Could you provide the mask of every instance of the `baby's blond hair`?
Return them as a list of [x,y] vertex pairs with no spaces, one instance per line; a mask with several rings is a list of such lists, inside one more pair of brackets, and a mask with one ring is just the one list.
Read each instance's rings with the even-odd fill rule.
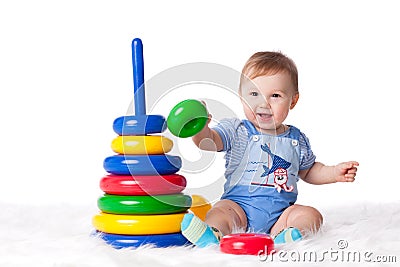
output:
[[250,57],[245,64],[243,68],[240,83],[240,89],[245,78],[246,79],[253,79],[260,76],[269,75],[274,75],[283,72],[287,72],[290,76],[295,90],[298,92],[298,73],[297,68],[293,60],[288,57],[280,52],[257,52]]

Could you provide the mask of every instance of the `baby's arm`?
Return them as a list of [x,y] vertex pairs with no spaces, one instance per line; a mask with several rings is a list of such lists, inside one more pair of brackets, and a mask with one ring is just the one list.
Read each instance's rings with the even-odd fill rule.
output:
[[209,128],[209,123],[211,120],[211,114],[209,114],[209,117],[206,126],[197,134],[192,137],[193,142],[201,149],[203,150],[210,151],[219,151],[223,150],[223,142],[220,136],[216,131]]
[[319,162],[315,162],[310,169],[302,170],[299,173],[300,177],[306,182],[312,184],[316,184],[316,185],[333,183],[338,182],[354,182],[357,170],[357,166],[359,166],[359,163],[355,161],[348,161],[350,162],[345,162],[338,164],[334,166],[327,166]]

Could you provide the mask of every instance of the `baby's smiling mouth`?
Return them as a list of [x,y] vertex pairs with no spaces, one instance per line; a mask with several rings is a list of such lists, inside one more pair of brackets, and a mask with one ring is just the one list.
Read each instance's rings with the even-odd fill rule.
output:
[[270,119],[272,116],[272,114],[264,113],[256,113],[258,119],[262,121],[266,121],[270,120]]

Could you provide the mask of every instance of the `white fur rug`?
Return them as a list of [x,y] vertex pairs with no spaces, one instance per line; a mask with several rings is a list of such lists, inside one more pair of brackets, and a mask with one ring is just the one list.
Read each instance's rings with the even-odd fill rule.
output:
[[240,256],[224,254],[219,251],[217,247],[202,249],[186,247],[166,248],[156,248],[144,247],[134,250],[116,250],[105,244],[100,240],[89,235],[93,230],[91,223],[91,217],[97,213],[96,207],[87,207],[63,205],[40,207],[13,206],[8,204],[0,204],[1,213],[0,218],[1,231],[0,236],[0,266],[97,266],[191,266],[279,266],[284,265],[309,266],[311,261],[313,266],[356,266],[381,266],[381,262],[386,261],[385,266],[398,266],[400,262],[400,203],[378,204],[367,204],[363,203],[323,209],[325,224],[319,233],[300,242],[279,248],[273,259],[269,258],[253,256]]

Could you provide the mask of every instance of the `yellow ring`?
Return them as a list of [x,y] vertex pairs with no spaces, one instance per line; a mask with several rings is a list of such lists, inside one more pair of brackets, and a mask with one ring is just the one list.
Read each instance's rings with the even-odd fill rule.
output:
[[92,224],[99,231],[107,233],[116,234],[137,235],[160,234],[175,233],[180,232],[180,225],[185,213],[170,214],[162,215],[120,215],[103,213],[101,212],[93,217]]
[[115,138],[112,142],[111,146],[113,151],[120,154],[134,155],[145,154],[163,154],[167,153],[172,150],[173,142],[169,139],[163,136],[159,136],[153,135],[155,136],[119,136]]

